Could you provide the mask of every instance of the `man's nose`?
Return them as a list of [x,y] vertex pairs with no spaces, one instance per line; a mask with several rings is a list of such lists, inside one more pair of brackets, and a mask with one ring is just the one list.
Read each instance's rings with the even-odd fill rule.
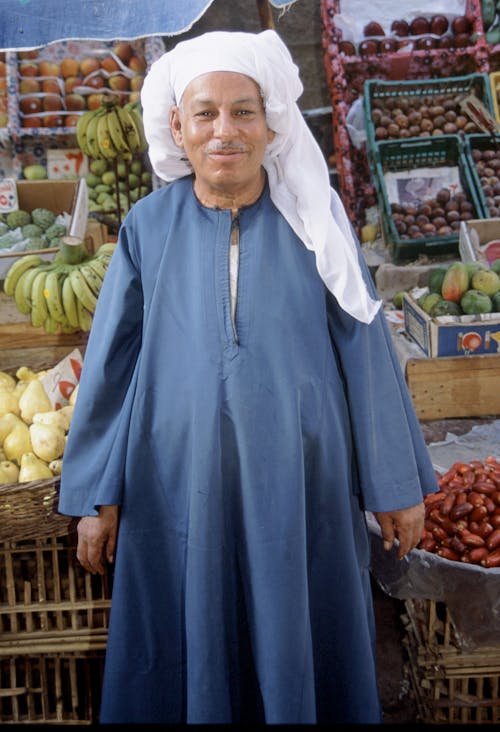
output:
[[229,137],[233,135],[235,130],[235,121],[230,113],[220,112],[217,116],[214,122],[214,133],[219,137]]

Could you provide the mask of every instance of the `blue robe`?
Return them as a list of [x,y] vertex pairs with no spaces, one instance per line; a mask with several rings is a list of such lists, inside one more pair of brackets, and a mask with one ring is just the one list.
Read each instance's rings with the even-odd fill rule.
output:
[[[267,187],[256,203],[239,211],[240,253],[235,330],[231,319],[228,262],[231,212],[202,207],[193,194],[190,176],[142,198],[125,218],[99,299],[84,361],[78,397],[64,459],[59,510],[68,515],[93,515],[101,504],[120,504],[121,510],[101,711],[101,722],[182,723],[266,722],[271,723],[361,723],[381,721],[374,649],[374,622],[369,575],[369,544],[364,510],[380,511],[411,507],[436,488],[434,473],[382,312],[367,326],[343,312],[318,275],[313,254],[299,240],[272,203]],[[374,287],[360,253],[367,283]]]

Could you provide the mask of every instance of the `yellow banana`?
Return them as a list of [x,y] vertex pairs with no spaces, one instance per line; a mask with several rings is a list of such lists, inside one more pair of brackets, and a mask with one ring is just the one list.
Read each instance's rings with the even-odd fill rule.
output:
[[95,115],[95,110],[87,110],[79,117],[76,129],[76,136],[78,145],[84,154],[89,155],[89,149],[87,143],[87,131],[88,125],[91,119]]
[[116,243],[114,242],[106,242],[100,246],[94,255],[98,257],[102,255],[112,255],[116,247]]
[[85,262],[85,266],[91,268],[97,275],[103,281],[107,270],[107,264],[102,257],[100,258],[95,257],[90,259]]
[[125,107],[117,106],[117,111],[124,133],[130,153],[133,154],[139,152],[140,144],[140,139],[139,132],[137,128],[137,124],[130,110]]
[[31,294],[31,301],[32,305],[31,310],[31,322],[34,327],[40,327],[44,325],[45,321],[49,314],[47,303],[44,293],[45,286],[45,282],[47,275],[47,270],[44,269],[39,271],[33,280]]
[[91,313],[94,312],[97,302],[97,297],[90,288],[84,276],[77,267],[69,273],[69,275],[73,289],[78,301]]
[[131,114],[133,118],[136,123],[136,127],[139,135],[140,142],[138,152],[145,152],[148,148],[148,143],[145,135],[141,108],[139,102],[130,103],[130,102],[125,105],[125,107]]
[[131,154],[120,119],[117,108],[114,107],[108,111],[106,116],[109,132],[119,157],[123,158],[127,158],[131,157]]
[[63,308],[67,320],[70,326],[74,328],[79,328],[79,320],[76,300],[77,299],[73,289],[69,275],[68,274],[63,278],[61,294]]
[[12,297],[18,280],[23,273],[30,268],[35,267],[43,263],[43,259],[38,255],[33,254],[22,256],[16,259],[7,272],[4,279],[4,290],[5,294]]
[[108,160],[113,160],[117,158],[117,150],[112,139],[108,125],[108,121],[109,113],[107,112],[99,116],[97,124],[97,134],[98,146],[101,153],[102,157]]
[[45,281],[44,294],[47,304],[49,315],[58,323],[64,322],[66,318],[63,306],[61,294],[61,281],[62,273],[61,273],[54,269],[48,272]]
[[97,297],[98,297],[101,289],[103,280],[99,273],[93,268],[88,265],[88,263],[86,263],[80,267],[80,270],[84,276],[90,288]]
[[92,324],[93,319],[92,314],[82,303],[77,296],[76,301],[79,323],[79,328],[84,332],[90,331]]
[[49,313],[43,323],[43,327],[46,333],[54,334],[58,332],[59,330],[60,323]]
[[86,142],[88,150],[87,155],[92,158],[97,159],[102,159],[102,154],[99,146],[97,134],[97,127],[100,117],[106,112],[101,108],[96,109],[87,125],[86,136]]
[[34,267],[22,273],[17,282],[14,292],[14,299],[17,309],[24,314],[29,314],[31,311],[31,301],[30,297],[31,289],[31,285],[34,277],[38,272],[38,268]]

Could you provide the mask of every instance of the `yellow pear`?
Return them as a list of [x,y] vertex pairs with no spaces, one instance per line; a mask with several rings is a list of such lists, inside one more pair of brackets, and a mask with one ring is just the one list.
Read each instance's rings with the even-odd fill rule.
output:
[[34,379],[38,378],[36,373],[30,368],[26,366],[22,366],[17,369],[16,374],[17,380],[28,382]]
[[32,379],[28,384],[19,399],[20,415],[24,422],[31,424],[34,414],[42,412],[52,411],[53,407],[42,383],[37,379]]
[[69,422],[67,414],[60,409],[33,414],[32,423],[35,424],[43,424],[55,427],[65,432],[69,430]]
[[23,454],[32,451],[32,445],[28,426],[22,422],[16,424],[6,437],[4,441],[3,448],[7,460],[15,461],[19,466]]
[[45,462],[39,458],[32,452],[27,452],[22,455],[19,472],[18,481],[20,483],[28,482],[36,480],[40,480],[53,477],[51,470]]
[[68,425],[67,431],[69,431],[69,427],[70,427],[74,409],[74,405],[67,404],[62,407],[58,410],[60,412],[66,417]]
[[8,412],[0,417],[0,443],[3,446],[4,441],[7,436],[17,424],[24,424],[21,418],[16,414],[12,412]]
[[13,461],[4,460],[0,462],[0,484],[13,483],[18,482],[19,468]]
[[14,389],[16,385],[16,379],[12,376],[4,371],[0,371],[0,390],[6,390],[10,391]]
[[32,423],[29,428],[29,432],[31,440],[32,450],[36,456],[48,463],[58,458],[63,454],[66,442],[64,431],[56,427],[50,425],[38,423]]
[[62,468],[62,458],[59,458],[54,460],[49,463],[49,468],[54,476],[57,476],[61,474]]
[[0,416],[4,415],[7,413],[11,412],[16,414],[20,414],[19,397],[15,394],[13,390],[0,389]]

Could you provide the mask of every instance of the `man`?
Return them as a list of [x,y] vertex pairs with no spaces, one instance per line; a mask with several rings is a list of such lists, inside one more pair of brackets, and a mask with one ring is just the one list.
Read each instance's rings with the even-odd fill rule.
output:
[[141,94],[151,162],[157,175],[170,183],[137,203],[124,221],[100,296],[89,340],[62,474],[60,511],[80,517],[78,558],[89,571],[103,573],[116,554],[111,615],[100,721],[147,723],[351,723],[380,722],[365,509],[377,515],[388,550],[397,539],[400,559],[418,543],[423,526],[423,493],[436,490],[434,473],[370,278],[339,199],[330,188],[326,164],[295,103],[303,88],[288,50],[273,30],[258,34],[214,32],[180,44],[152,65]]

